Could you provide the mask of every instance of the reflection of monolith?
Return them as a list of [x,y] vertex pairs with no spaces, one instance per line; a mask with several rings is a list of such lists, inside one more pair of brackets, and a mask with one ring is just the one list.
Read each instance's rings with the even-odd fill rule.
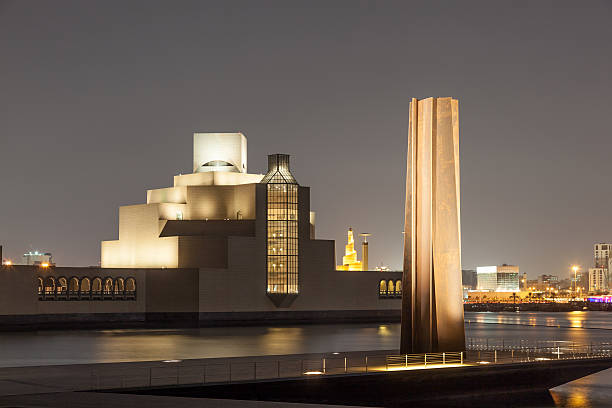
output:
[[410,106],[408,145],[405,218],[401,346],[401,353],[415,353],[457,351],[465,349],[461,277],[460,232],[459,145],[458,100],[449,98],[412,99]]

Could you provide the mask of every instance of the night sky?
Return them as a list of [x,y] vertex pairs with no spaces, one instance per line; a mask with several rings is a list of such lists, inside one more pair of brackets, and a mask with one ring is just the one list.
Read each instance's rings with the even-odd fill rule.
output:
[[192,131],[242,131],[249,140],[249,173],[265,172],[268,153],[292,154],[292,170],[299,183],[311,187],[311,206],[317,213],[317,238],[336,239],[337,259],[343,254],[347,228],[370,232],[370,263],[401,267],[405,168],[409,98],[448,95],[459,99],[460,121],[463,267],[511,262],[533,277],[546,272],[566,276],[571,263],[592,266],[592,244],[612,241],[612,77],[612,1],[409,2],[405,1],[194,1],[0,1],[0,170],[2,198],[0,205],[0,241],[7,257],[19,262],[22,252],[31,249],[51,251],[58,265],[98,265],[101,240],[118,238],[118,206],[146,202],[146,189],[171,186],[174,174],[192,172]]

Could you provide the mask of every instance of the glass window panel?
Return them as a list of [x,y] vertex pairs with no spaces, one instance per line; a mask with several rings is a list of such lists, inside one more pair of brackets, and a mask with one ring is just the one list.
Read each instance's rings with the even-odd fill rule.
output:
[[298,222],[297,198],[298,186],[294,184],[287,184],[286,180],[293,180],[290,174],[283,174],[279,172],[271,178],[267,187],[267,262],[268,280],[267,289],[270,293],[299,293],[298,276]]

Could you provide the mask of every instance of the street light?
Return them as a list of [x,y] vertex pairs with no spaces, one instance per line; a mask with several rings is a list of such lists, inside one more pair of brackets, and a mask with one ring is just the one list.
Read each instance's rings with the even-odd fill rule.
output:
[[572,268],[571,268],[574,273],[574,298],[576,297],[577,287],[577,271],[579,270],[579,266],[575,265],[573,265]]

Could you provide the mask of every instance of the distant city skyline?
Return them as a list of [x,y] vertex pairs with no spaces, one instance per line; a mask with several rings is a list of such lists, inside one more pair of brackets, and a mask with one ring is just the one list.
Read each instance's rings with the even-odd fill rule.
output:
[[300,184],[311,187],[311,206],[317,214],[317,238],[336,240],[336,258],[340,264],[347,229],[369,233],[369,264],[372,269],[382,262],[394,269],[401,268],[405,162],[410,97],[451,96],[460,100],[462,268],[509,263],[534,278],[545,273],[567,278],[574,263],[586,271],[593,266],[593,244],[612,241],[612,219],[605,217],[612,194],[605,177],[612,172],[609,114],[612,110],[612,56],[610,51],[612,4],[601,0],[579,5],[566,1],[495,3],[485,2],[356,2],[352,1],[291,3],[281,1],[171,2],[0,2],[0,140],[3,199],[0,203],[0,240],[5,256],[18,262],[29,249],[51,252],[58,265],[98,265],[101,241],[116,239],[118,206],[143,202],[145,190],[167,186],[175,174],[192,172],[192,132],[242,132],[249,138],[249,172],[265,173],[268,153],[290,153],[293,173]]

